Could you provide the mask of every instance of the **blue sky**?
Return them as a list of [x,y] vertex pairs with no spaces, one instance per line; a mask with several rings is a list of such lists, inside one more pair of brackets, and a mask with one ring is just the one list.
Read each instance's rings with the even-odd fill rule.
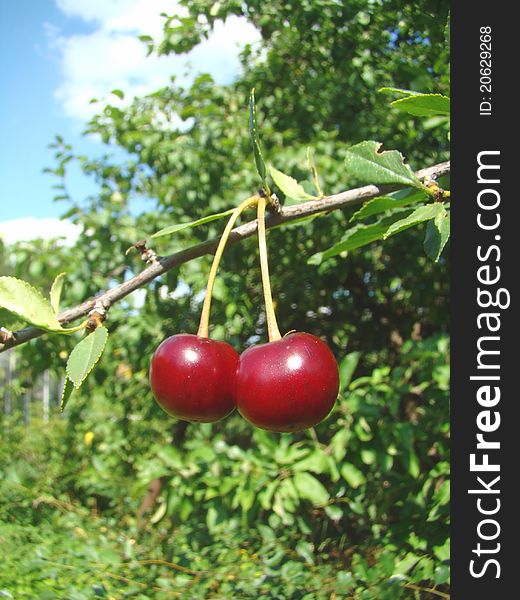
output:
[[[9,242],[7,231],[12,239],[31,236],[33,230],[42,229],[37,219],[47,219],[44,229],[50,233],[63,227],[58,218],[67,208],[64,204],[53,202],[53,177],[42,172],[44,167],[53,166],[53,152],[47,147],[58,133],[80,153],[95,156],[106,150],[98,140],[82,137],[81,132],[96,108],[88,102],[92,97],[105,98],[114,87],[125,91],[127,99],[148,93],[166,84],[173,73],[179,80],[188,82],[196,72],[209,72],[222,84],[235,78],[239,65],[237,57],[245,42],[254,42],[259,36],[252,26],[239,18],[228,19],[225,24],[219,24],[210,38],[185,57],[146,57],[146,49],[136,36],[147,33],[159,40],[162,28],[161,12],[175,13],[176,0],[0,0],[0,176],[0,234]],[[73,174],[67,186],[76,200],[95,192],[95,185],[78,172]],[[190,65],[190,73],[186,75],[187,60]],[[118,101],[112,96],[110,102]]]
[[17,2],[3,0],[0,4],[0,96],[0,127],[2,141],[0,147],[0,221],[30,216],[43,217],[56,217],[64,210],[62,205],[53,202],[52,178],[42,173],[43,167],[52,165],[52,152],[47,147],[52,141],[56,133],[61,132],[75,145],[79,144],[86,152],[94,145],[80,138],[81,124],[64,115],[59,103],[53,95],[60,82],[60,70],[59,57],[49,48],[44,22],[52,23],[66,31],[85,32],[90,27],[78,19],[69,19],[57,9],[52,0],[28,0]]

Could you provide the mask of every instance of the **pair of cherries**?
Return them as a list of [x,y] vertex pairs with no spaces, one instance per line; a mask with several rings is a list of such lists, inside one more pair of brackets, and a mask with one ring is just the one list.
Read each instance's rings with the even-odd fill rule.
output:
[[[333,354],[326,344],[318,338],[306,333],[290,333],[282,338],[277,324],[270,285],[267,255],[265,216],[266,205],[270,194],[266,191],[247,198],[233,211],[218,245],[210,273],[199,326],[198,335],[180,334],[169,337],[159,345],[152,359],[150,373],[150,384],[157,402],[168,414],[184,420],[200,422],[215,422],[230,414],[236,407],[244,418],[257,427],[278,432],[300,431],[315,425],[325,418],[332,408],[337,397],[339,384],[338,366]],[[241,356],[227,343],[209,339],[209,319],[212,291],[218,267],[227,241],[236,220],[243,211],[252,206],[257,206],[259,251],[269,342],[246,349]]]
[[169,337],[159,345],[151,360],[150,379],[151,387],[158,404],[170,415],[184,420],[200,422],[215,422],[227,416],[236,408],[245,419],[257,427],[278,432],[295,432],[314,426],[326,417],[334,405],[338,393],[339,379],[337,363],[332,352],[324,342],[312,335],[302,332],[289,334],[278,340],[248,348],[240,356],[228,343],[190,334],[179,334]]

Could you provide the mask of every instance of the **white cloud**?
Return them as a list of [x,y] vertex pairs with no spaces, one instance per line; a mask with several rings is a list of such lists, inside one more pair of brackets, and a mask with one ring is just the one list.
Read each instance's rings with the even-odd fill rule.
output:
[[[146,46],[136,38],[140,34],[150,35],[155,39],[160,39],[164,20],[159,14],[164,11],[169,15],[180,11],[178,4],[168,0],[55,0],[58,7],[66,16],[79,18],[94,25],[95,30],[88,34],[65,35],[52,25],[46,25],[50,46],[60,54],[62,82],[54,93],[68,116],[85,121],[97,111],[96,106],[89,103],[90,98],[105,98],[112,89],[122,89],[125,93],[127,100],[153,91],[169,83],[171,76],[175,75],[179,82],[188,83],[196,73],[209,72],[218,83],[227,84],[238,74],[239,68],[238,54],[245,44],[259,40],[260,36],[255,27],[240,17],[229,17],[225,23],[218,22],[211,36],[185,56],[146,57]],[[189,76],[186,67],[188,62],[191,68]],[[112,97],[110,102],[117,103],[119,99]]]
[[160,13],[183,15],[187,14],[187,10],[179,5],[179,3],[171,0],[88,0],[56,0],[57,7],[68,17],[78,17],[87,22],[94,22],[107,31],[132,31],[160,37],[164,20]]
[[43,239],[60,238],[64,238],[63,242],[67,245],[72,245],[80,234],[81,227],[68,221],[55,218],[42,218],[29,217],[0,222],[0,237],[5,244],[9,244],[20,241],[26,241],[39,238]]

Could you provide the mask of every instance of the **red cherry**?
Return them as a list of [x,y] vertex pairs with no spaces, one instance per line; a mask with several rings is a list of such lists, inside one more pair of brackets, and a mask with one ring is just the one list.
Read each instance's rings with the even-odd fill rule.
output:
[[241,354],[237,382],[237,408],[244,418],[254,425],[264,429],[281,432],[300,431],[315,425],[326,417],[334,405],[339,390],[339,376],[338,367],[333,354],[326,344],[315,336],[305,333],[292,333],[279,340],[249,348]]
[[238,353],[227,343],[189,334],[177,334],[166,339],[159,345],[152,358],[150,372],[150,384],[156,401],[169,415],[188,421],[215,422],[230,414],[235,407],[234,393],[239,359]]

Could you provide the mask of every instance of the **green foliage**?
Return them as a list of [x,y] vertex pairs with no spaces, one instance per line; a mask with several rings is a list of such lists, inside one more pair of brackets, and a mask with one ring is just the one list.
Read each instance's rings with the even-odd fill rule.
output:
[[27,282],[13,277],[1,276],[0,281],[0,308],[27,324],[49,332],[63,334],[71,334],[84,328],[84,324],[71,328],[64,328],[57,319],[57,310],[53,307],[58,304],[60,292],[58,282],[51,290],[51,300],[47,299],[35,288]]
[[437,262],[450,236],[450,212],[444,209],[438,212],[434,219],[428,221],[425,239],[424,240],[424,248],[427,255],[433,260]]
[[405,230],[417,224],[434,219],[441,214],[446,212],[442,204],[436,203],[432,203],[415,209],[410,215],[393,223],[386,231],[383,237],[385,239],[390,236]]
[[[416,117],[393,107],[378,89],[386,86],[446,95],[449,90],[449,60],[443,32],[450,3],[425,0],[413,3],[315,0],[288,3],[184,1],[188,16],[166,18],[163,41],[143,40],[152,53],[183,53],[207,36],[216,21],[243,14],[261,32],[261,43],[244,48],[240,77],[225,87],[203,74],[186,88],[175,83],[121,107],[98,101],[99,110],[86,129],[103,141],[107,153],[95,159],[79,155],[58,135],[54,144],[56,193],[67,217],[82,227],[74,247],[36,240],[0,249],[1,273],[46,290],[61,272],[68,271],[60,306],[73,306],[143,269],[138,254],[125,254],[129,246],[159,230],[179,225],[175,235],[153,238],[158,255],[182,249],[221,233],[221,224],[206,217],[224,213],[259,189],[246,113],[251,89],[255,86],[261,139],[267,157],[311,197],[338,193],[360,183],[375,183],[398,177],[405,189],[353,208],[270,231],[270,263],[278,320],[284,330],[307,331],[326,339],[340,363],[341,394],[333,413],[315,430],[295,435],[277,435],[250,428],[238,415],[213,425],[188,425],[166,418],[154,402],[148,386],[149,358],[161,340],[174,333],[196,331],[211,258],[207,257],[180,266],[110,308],[107,325],[110,330],[103,356],[79,389],[67,378],[63,400],[74,394],[63,415],[43,425],[33,412],[30,426],[19,425],[21,398],[46,368],[61,377],[76,341],[73,336],[44,336],[16,349],[18,370],[12,384],[15,415],[0,420],[0,539],[6,555],[0,574],[0,594],[16,597],[251,598],[329,600],[331,596],[360,599],[436,598],[426,588],[447,592],[449,581],[449,456],[448,367],[449,253],[441,253],[449,232],[448,180],[418,186],[411,172],[449,158],[445,116]],[[241,349],[266,338],[255,239],[227,248],[213,302],[211,335]],[[70,197],[66,182],[70,168],[78,168],[97,183],[99,193],[87,198]],[[381,241],[388,228],[421,207],[444,206],[433,218]],[[162,485],[158,500],[138,518],[149,485],[159,477]],[[309,268],[307,259],[340,243],[346,247]],[[98,352],[91,348],[72,376],[79,382]],[[400,152],[389,156],[365,141],[375,139]],[[320,180],[308,150],[310,146],[320,168]],[[54,288],[53,314],[59,309]]]
[[254,159],[257,171],[262,180],[264,189],[268,194],[269,190],[266,179],[267,173],[266,168],[259,141],[257,131],[256,109],[255,100],[254,89],[252,89],[250,94],[249,107],[249,129],[252,145],[253,147]]
[[102,326],[98,326],[96,329],[77,344],[69,356],[66,369],[67,377],[74,385],[74,387],[79,388],[100,358],[105,346],[108,336],[108,330]]
[[53,309],[56,313],[59,311],[59,307],[66,273],[64,272],[57,275],[52,284],[50,292],[50,299],[51,305]]
[[425,192],[413,191],[406,189],[387,196],[374,198],[365,203],[362,208],[355,212],[350,219],[352,221],[362,219],[413,203],[426,199]]
[[154,238],[170,235],[189,228],[198,226],[216,220],[220,219],[226,216],[229,216],[233,213],[234,209],[232,209],[219,213],[211,215],[205,217],[191,222],[171,225],[153,234],[151,237]]
[[12,313],[18,318],[27,323],[46,330],[59,332],[62,328],[57,319],[55,311],[49,301],[36,289],[26,282],[17,279],[13,277],[0,277],[0,307]]
[[[269,171],[273,180],[277,186],[283,193],[288,201],[292,200],[296,202],[302,202],[315,199],[315,197],[307,193],[301,185],[293,178],[285,174],[270,166]],[[286,204],[290,204],[290,202],[286,202]]]
[[423,186],[407,164],[405,164],[403,156],[396,150],[380,152],[381,143],[373,141],[366,141],[351,147],[347,152],[345,160],[345,164],[348,173],[352,175],[355,179],[374,184],[392,184],[411,185],[422,190]]
[[[157,419],[153,436],[148,418],[136,422],[123,406],[115,406],[102,390],[80,392],[82,417],[43,426],[36,422],[27,436],[21,427],[3,430],[0,518],[0,536],[8,536],[13,550],[21,545],[25,548],[23,562],[13,560],[0,582],[15,597],[26,589],[35,593],[45,589],[64,595],[89,595],[96,585],[104,587],[107,595],[133,594],[137,597],[161,598],[161,589],[202,597],[235,597],[304,598],[306,593],[321,599],[348,589],[356,598],[412,598],[405,584],[422,585],[432,578],[441,586],[446,582],[446,538],[449,532],[448,435],[446,424],[448,343],[444,336],[403,343],[400,361],[393,367],[381,364],[369,374],[352,377],[359,356],[347,355],[342,364],[341,396],[334,413],[311,434],[278,435],[255,429],[248,445],[243,442],[246,429],[238,416],[218,425],[189,425],[187,431],[174,424],[172,436],[164,419]],[[164,486],[147,528],[138,529],[136,511],[150,481],[160,477]]]
[[397,108],[412,115],[422,117],[439,115],[450,116],[450,98],[439,94],[414,94],[407,97],[393,101],[391,105]]

